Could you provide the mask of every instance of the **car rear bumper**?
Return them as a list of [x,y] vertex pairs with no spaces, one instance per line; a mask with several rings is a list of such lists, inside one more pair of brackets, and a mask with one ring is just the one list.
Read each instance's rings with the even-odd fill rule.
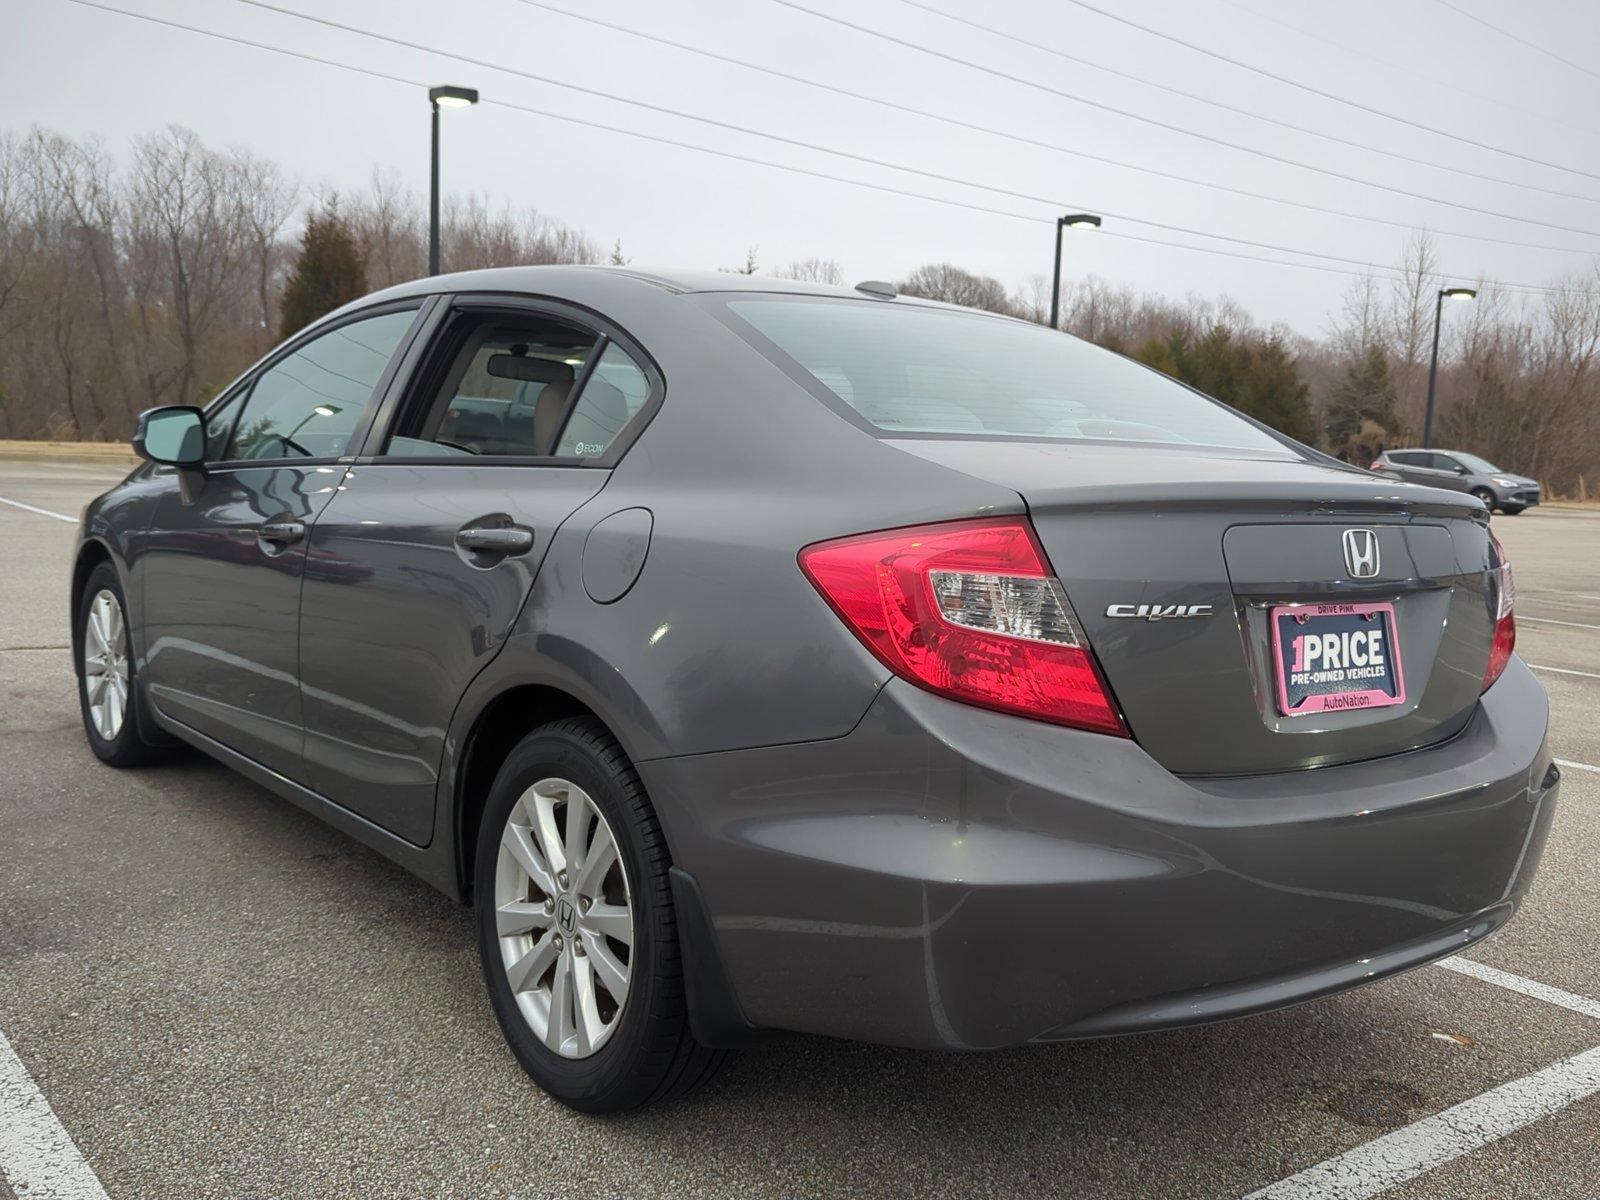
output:
[[1238,1017],[1321,996],[1453,953],[1493,931],[1514,913],[1536,867],[1555,807],[1559,778],[1545,743],[1547,700],[1530,671],[1516,658],[1463,732],[1445,744],[1381,760],[1264,776],[1187,780],[1170,775],[1133,742],[980,711],[891,680],[854,732],[837,740],[643,762],[639,768],[657,803],[676,862],[699,883],[729,986],[749,1023],[910,1046],[978,1048],[1140,1031]]

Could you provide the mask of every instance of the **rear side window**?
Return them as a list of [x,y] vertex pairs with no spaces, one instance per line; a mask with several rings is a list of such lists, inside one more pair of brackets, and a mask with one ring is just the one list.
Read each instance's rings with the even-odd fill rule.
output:
[[344,453],[352,433],[387,366],[417,313],[406,309],[350,322],[316,337],[270,367],[256,379],[234,430],[226,458],[247,460],[307,457],[336,457]]
[[627,424],[645,406],[651,388],[646,374],[620,346],[610,343],[606,348],[583,387],[571,416],[562,431],[555,453],[560,456],[597,457],[605,452]]
[[402,421],[384,454],[389,458],[422,458],[463,456],[520,457],[548,456],[572,405],[572,399],[597,348],[598,334],[557,320],[512,320],[466,315],[446,335],[438,352],[436,369],[422,387],[427,406],[416,411],[414,419]]
[[870,301],[758,296],[725,301],[734,328],[786,370],[797,369],[887,437],[898,434],[1188,444],[1290,453],[1281,443],[1228,409],[1137,363],[1073,337],[1018,322],[972,314]]

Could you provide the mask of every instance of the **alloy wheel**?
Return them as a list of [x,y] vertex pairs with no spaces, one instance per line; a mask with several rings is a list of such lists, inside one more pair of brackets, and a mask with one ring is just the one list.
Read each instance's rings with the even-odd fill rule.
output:
[[116,741],[126,719],[129,691],[129,670],[126,633],[122,609],[115,595],[108,589],[100,589],[86,612],[83,644],[83,682],[90,719],[97,734],[106,742]]
[[567,1058],[583,1059],[598,1051],[616,1030],[628,997],[635,932],[629,882],[612,828],[588,792],[566,779],[547,778],[529,786],[513,806],[501,837],[495,876],[495,916],[501,960],[510,989],[527,1024],[547,1048]]

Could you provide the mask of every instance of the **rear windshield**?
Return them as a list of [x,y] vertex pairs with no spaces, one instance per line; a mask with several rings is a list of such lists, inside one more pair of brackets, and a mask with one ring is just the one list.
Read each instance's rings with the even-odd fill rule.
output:
[[807,383],[806,377],[885,435],[940,435],[948,437],[1187,444],[1289,453],[1286,446],[1224,407],[1135,362],[1070,336],[1014,321],[907,305],[837,299],[759,296],[726,300],[735,328],[777,364]]

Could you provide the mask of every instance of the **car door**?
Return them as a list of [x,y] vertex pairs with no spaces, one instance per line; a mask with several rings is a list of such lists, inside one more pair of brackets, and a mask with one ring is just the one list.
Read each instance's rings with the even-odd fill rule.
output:
[[311,530],[301,617],[301,654],[306,722],[306,767],[309,786],[416,845],[429,841],[449,719],[472,678],[493,658],[517,619],[558,526],[605,485],[625,428],[662,385],[640,350],[624,348],[591,314],[501,301],[453,305],[383,407],[368,445]]
[[164,714],[286,775],[300,776],[303,730],[298,658],[300,592],[310,527],[341,485],[350,441],[371,419],[373,401],[418,319],[421,301],[360,313],[290,344],[243,381],[208,415],[208,461],[202,477],[185,483],[174,471],[171,486],[156,502],[137,566],[147,657],[141,668],[151,701]]
[[1465,466],[1452,456],[1433,452],[1430,456],[1430,465],[1436,473],[1437,481],[1436,486],[1445,487],[1460,491],[1469,491],[1473,484],[1472,476]]
[[1429,452],[1411,451],[1389,453],[1389,460],[1396,466],[1398,474],[1407,481],[1430,486],[1440,486],[1440,476],[1431,466],[1432,456]]

